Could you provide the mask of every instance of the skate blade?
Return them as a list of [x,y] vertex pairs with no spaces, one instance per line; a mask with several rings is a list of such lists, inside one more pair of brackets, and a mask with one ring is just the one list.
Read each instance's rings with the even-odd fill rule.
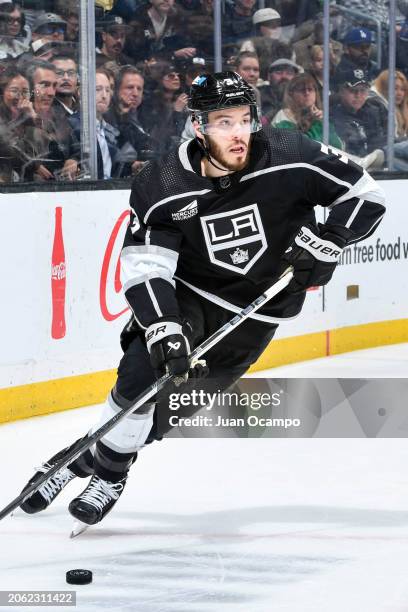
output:
[[72,539],[78,536],[88,529],[91,526],[78,520],[76,520],[73,525],[70,537]]

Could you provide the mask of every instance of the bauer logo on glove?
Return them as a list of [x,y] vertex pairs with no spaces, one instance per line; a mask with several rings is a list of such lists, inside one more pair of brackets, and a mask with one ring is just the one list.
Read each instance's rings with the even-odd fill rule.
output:
[[330,262],[337,261],[343,250],[328,240],[323,240],[322,238],[318,237],[306,226],[302,226],[299,231],[295,239],[295,243],[307,250],[320,260]]
[[293,268],[293,277],[287,288],[289,293],[300,293],[310,287],[324,285],[330,281],[342,252],[353,232],[346,228],[333,225],[322,225],[319,231],[316,226],[309,224],[300,228],[295,238],[283,255],[284,266],[291,265]]

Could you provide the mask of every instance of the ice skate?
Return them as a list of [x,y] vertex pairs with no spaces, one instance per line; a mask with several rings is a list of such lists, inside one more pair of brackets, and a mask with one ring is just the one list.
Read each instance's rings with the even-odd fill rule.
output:
[[[70,481],[74,479],[76,475],[66,467],[57,472],[48,480],[43,484],[41,488],[25,500],[20,506],[23,511],[29,514],[33,514],[41,511],[47,508]],[[65,449],[40,466],[24,488],[23,491],[33,484],[45,473],[51,469],[57,460],[62,458],[62,453],[67,450]]]
[[[30,495],[19,507],[26,513],[33,514],[39,512],[47,508],[64,488],[67,484],[77,476],[81,478],[88,477],[92,473],[93,469],[88,460],[89,466],[84,458],[86,453],[67,466],[60,469],[52,476],[35,492]],[[52,468],[56,465],[64,460],[70,452],[74,450],[83,442],[84,438],[80,438],[71,445],[59,451],[48,460],[36,469],[36,473],[32,476],[22,491],[22,494],[29,487],[34,484]],[[76,465],[72,470],[68,467],[71,466]],[[77,462],[82,461],[83,466]]]
[[93,475],[86,489],[77,497],[73,499],[69,505],[69,511],[76,520],[87,525],[93,525],[101,521],[110,510],[111,510],[122,493],[126,482],[127,476],[118,482],[115,483],[104,480],[97,476]]

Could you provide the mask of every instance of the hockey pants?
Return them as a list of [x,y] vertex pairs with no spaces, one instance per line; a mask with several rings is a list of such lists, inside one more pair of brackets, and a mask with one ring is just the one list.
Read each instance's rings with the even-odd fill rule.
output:
[[[170,393],[188,393],[192,388],[213,392],[227,389],[244,374],[263,352],[275,333],[277,326],[252,319],[248,319],[207,352],[204,357],[209,368],[209,379],[190,380],[184,385],[177,388],[170,383],[154,402],[148,403],[121,421],[96,444],[93,453],[93,462],[90,453],[76,461],[93,465],[94,472],[103,479],[115,482],[124,477],[137,456],[137,452],[148,442],[162,438],[171,428],[169,421],[170,413],[168,399]],[[117,381],[106,402],[99,421],[90,432],[94,431],[123,408],[130,405],[138,395],[154,382],[155,378],[145,344],[143,332],[138,332],[134,336],[119,364]],[[190,341],[190,346],[195,347],[233,317],[232,313],[202,298],[184,287],[178,287],[177,295],[183,319],[193,331]],[[197,411],[197,407],[191,406],[177,412],[180,417],[189,417]]]

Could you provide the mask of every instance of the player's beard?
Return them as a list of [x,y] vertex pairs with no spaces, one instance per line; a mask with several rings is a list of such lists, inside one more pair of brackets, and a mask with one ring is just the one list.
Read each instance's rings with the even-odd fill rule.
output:
[[207,136],[210,155],[216,162],[226,169],[234,172],[242,170],[248,165],[251,147],[251,138],[249,139],[248,144],[242,140],[234,144],[237,145],[242,145],[247,148],[241,161],[233,162],[229,161],[223,153],[221,148],[211,137]]

